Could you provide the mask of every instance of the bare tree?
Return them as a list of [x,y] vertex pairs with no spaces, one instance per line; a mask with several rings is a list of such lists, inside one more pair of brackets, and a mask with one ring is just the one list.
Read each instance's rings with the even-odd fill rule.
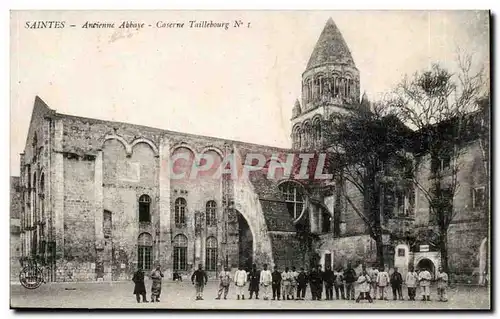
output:
[[[342,194],[348,204],[356,213],[365,224],[370,235],[376,241],[377,253],[377,261],[379,265],[384,265],[383,234],[388,231],[384,226],[384,181],[392,176],[400,151],[405,148],[409,131],[396,117],[386,113],[387,107],[383,105],[374,105],[371,111],[355,106],[350,108],[346,112],[334,114],[325,127],[324,134],[329,146],[329,150],[337,155],[330,158],[336,163],[330,166],[336,176],[343,180],[345,185],[341,186]],[[359,194],[362,198],[361,202],[353,197]]]
[[[417,142],[417,151],[427,156],[417,156],[413,162],[414,167],[411,179],[418,190],[423,194],[427,201],[435,223],[443,269],[448,269],[448,256],[447,235],[450,224],[458,212],[453,206],[453,200],[460,187],[458,176],[461,166],[460,158],[464,151],[463,142],[468,138],[471,114],[478,110],[477,100],[484,95],[485,81],[482,69],[476,72],[472,72],[472,56],[458,54],[458,72],[454,74],[445,69],[438,64],[434,64],[429,70],[415,73],[412,77],[405,77],[395,91],[395,97],[391,100],[390,105],[404,123],[416,130]],[[431,186],[425,184],[419,177],[428,164],[428,156],[431,159]]]

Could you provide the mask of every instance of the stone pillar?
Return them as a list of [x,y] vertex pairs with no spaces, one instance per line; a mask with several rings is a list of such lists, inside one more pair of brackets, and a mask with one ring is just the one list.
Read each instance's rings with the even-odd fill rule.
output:
[[165,276],[170,279],[172,276],[171,272],[173,267],[173,262],[171,230],[171,224],[170,182],[170,144],[168,139],[164,135],[160,140],[158,161],[159,159],[159,214],[158,212],[159,220],[159,230],[160,234],[158,240],[159,244],[159,260],[160,264],[165,271]]
[[309,203],[308,204],[309,213],[310,221],[310,227],[311,233],[313,233],[317,234],[319,232],[318,225],[318,216],[316,207],[313,204]]
[[[62,151],[63,151],[63,121],[60,119],[55,120],[54,137],[54,144],[52,161],[53,163],[52,168],[51,199],[54,222],[54,227],[56,250],[55,256],[57,265],[59,265],[58,261],[62,261],[64,258],[64,159]],[[57,269],[56,281],[62,281],[65,275],[59,272],[64,269]]]
[[103,153],[100,149],[97,154],[95,159],[94,166],[94,222],[96,256],[95,265],[96,265],[95,269],[100,275],[104,275],[104,269],[108,268],[109,265],[104,265],[104,246],[103,219]]

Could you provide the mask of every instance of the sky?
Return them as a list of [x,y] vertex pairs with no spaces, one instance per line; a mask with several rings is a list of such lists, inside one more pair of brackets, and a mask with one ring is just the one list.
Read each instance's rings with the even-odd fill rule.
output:
[[[301,93],[301,77],[316,42],[328,18],[332,17],[350,48],[355,63],[360,72],[361,88],[372,101],[394,88],[404,75],[427,68],[436,62],[455,72],[457,48],[472,55],[475,67],[489,67],[489,16],[487,11],[131,11],[16,11],[11,13],[10,80],[11,84],[10,127],[10,159],[11,175],[19,175],[19,155],[24,148],[34,100],[37,95],[59,113],[144,125],[175,131],[212,136],[280,147],[291,147],[290,122],[292,106]],[[117,27],[122,21],[144,22],[153,26],[138,30],[108,29],[84,29],[80,27],[86,22],[114,22]],[[242,20],[242,27],[225,29],[187,29],[191,20],[233,23]],[[66,20],[66,27],[62,29],[26,29],[25,22],[38,20]],[[154,27],[158,21],[187,23],[184,29]]]

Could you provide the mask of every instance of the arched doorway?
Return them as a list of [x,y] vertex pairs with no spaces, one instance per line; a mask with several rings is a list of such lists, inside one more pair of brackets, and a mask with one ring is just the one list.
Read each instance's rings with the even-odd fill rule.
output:
[[253,261],[253,236],[250,228],[246,220],[241,213],[238,212],[238,235],[239,265],[245,268],[251,269]]
[[420,260],[417,265],[417,269],[421,270],[425,268],[426,269],[430,272],[433,278],[434,278],[435,272],[435,266],[433,262],[429,259],[428,258],[424,258]]

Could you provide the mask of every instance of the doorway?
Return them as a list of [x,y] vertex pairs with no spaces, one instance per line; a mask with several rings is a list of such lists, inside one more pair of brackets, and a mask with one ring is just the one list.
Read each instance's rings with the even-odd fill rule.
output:
[[246,220],[241,213],[238,212],[238,238],[239,264],[245,269],[251,269],[253,262],[253,236],[250,228]]

